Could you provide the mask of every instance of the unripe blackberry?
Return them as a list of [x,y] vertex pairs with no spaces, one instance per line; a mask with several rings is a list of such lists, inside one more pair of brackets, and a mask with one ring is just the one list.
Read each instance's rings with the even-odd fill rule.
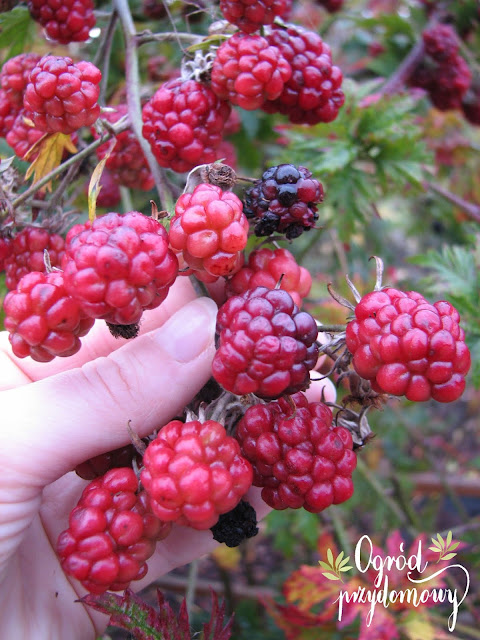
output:
[[249,407],[238,424],[236,435],[243,453],[252,464],[254,469],[253,485],[262,487],[262,498],[273,509],[302,508],[317,514],[332,504],[339,504],[349,499],[353,493],[353,483],[351,477],[357,461],[350,432],[345,427],[333,427],[331,409],[321,402],[309,403],[304,393],[297,393],[288,400],[282,399],[262,405],[258,404]]
[[1,86],[11,103],[21,108],[23,105],[23,98],[25,90],[29,80],[30,73],[40,60],[41,56],[35,53],[23,53],[8,60],[3,66],[0,75],[0,80]]
[[202,423],[196,420],[185,423],[175,420],[161,428],[156,438],[148,445],[143,458],[143,468],[141,472],[141,482],[150,498],[151,507],[156,515],[163,520],[176,522],[196,529],[208,529],[217,523],[220,515],[233,509],[251,486],[252,480],[252,469],[250,463],[241,456],[238,442],[227,434],[224,427],[213,419]]
[[315,367],[318,356],[318,348],[316,342],[318,332],[316,322],[310,314],[298,310],[291,297],[286,291],[258,287],[227,300],[219,310],[217,318],[218,347],[212,363],[212,375],[224,389],[238,395],[254,394],[260,397],[269,399],[306,389],[310,384],[309,371]]
[[396,395],[405,395],[409,400],[420,402],[432,398],[440,402],[450,402],[459,398],[465,389],[465,376],[469,370],[471,362],[470,352],[466,344],[464,331],[459,326],[460,317],[457,310],[448,302],[440,301],[431,305],[417,292],[403,292],[391,287],[365,294],[355,309],[355,319],[348,323],[346,331],[346,344],[353,357],[353,365],[357,373],[363,378],[370,380],[375,391]]
[[255,185],[246,191],[244,212],[247,217],[252,219],[255,225],[255,235],[260,236],[268,236],[276,232],[285,234],[289,240],[299,236],[302,232],[313,227],[318,218],[317,205],[323,201],[323,188],[321,183],[312,177],[312,173],[304,167],[290,164],[282,164],[265,170],[261,180],[256,181]]
[[101,74],[100,70],[90,62],[82,61],[75,63],[68,57],[48,55],[42,58],[30,74],[30,79],[25,91],[24,100],[24,107],[32,113],[32,119],[36,127],[45,132],[59,132],[68,134],[78,130],[83,126],[90,126],[97,120],[100,113],[100,107],[97,102],[99,98]]
[[202,163],[213,163],[217,157],[215,150],[222,141],[223,128],[230,112],[230,106],[218,98],[209,87],[193,80],[184,81],[179,78],[163,84],[143,108],[143,135],[149,142],[153,153],[160,165],[178,172],[187,172]]
[[[25,109],[21,109],[6,137],[7,143],[11,146],[18,158],[23,159],[30,148],[44,136],[44,132],[32,125],[30,115]],[[39,153],[33,153],[29,158],[29,162],[33,162]]]
[[37,272],[28,273],[20,281],[16,289],[8,293],[4,300],[5,322],[13,352],[17,357],[23,358],[29,356],[40,362],[47,362],[58,356],[66,357],[78,352],[81,346],[80,338],[90,330],[94,323],[90,318],[86,319],[77,302],[67,294],[62,273],[53,271],[47,275]]
[[220,9],[225,19],[236,26],[242,31],[248,34],[255,32],[263,26],[272,24],[276,17],[286,18],[290,12],[292,4],[292,0],[220,0]]
[[331,52],[329,47],[318,34],[299,27],[290,26],[286,29],[273,26],[267,35],[268,43],[277,47],[282,55],[288,62],[292,70],[291,76],[285,83],[283,90],[276,99],[270,98],[261,108],[270,113],[279,112],[288,116],[290,122],[311,125],[321,122],[331,122],[336,118],[345,98],[341,88],[343,77],[339,67],[332,65]]
[[168,238],[164,227],[157,221],[138,212],[130,212],[123,215],[111,212],[90,222],[74,226],[67,234],[64,257],[62,261],[66,288],[73,297],[78,300],[85,314],[93,318],[101,318],[114,325],[137,324],[144,310],[158,307],[165,298],[177,275],[178,261],[168,246]]
[[4,90],[0,88],[0,137],[5,138],[7,134],[11,129],[20,110],[20,108],[12,103]]
[[[130,128],[115,135],[116,143],[107,160],[105,165],[118,185],[133,189],[151,190],[154,185],[154,180],[149,167],[137,138]],[[110,123],[114,123],[127,114],[128,110],[126,105],[121,104],[114,107],[115,112],[107,112],[101,116]],[[100,161],[105,157],[111,146],[110,141],[108,141],[96,149],[97,155]],[[98,133],[94,132],[94,137],[99,138]]]
[[88,591],[95,594],[101,594],[108,590],[123,591],[128,587],[131,581],[143,578],[148,570],[146,562],[155,551],[156,542],[167,537],[170,532],[171,524],[159,520],[151,511],[148,496],[144,491],[139,491],[139,484],[134,471],[130,468],[111,469],[103,476],[94,480],[85,488],[77,505],[72,511],[69,518],[69,528],[62,532],[58,538],[56,548],[64,572],[79,580]]
[[94,27],[96,23],[93,0],[64,0],[62,3],[57,0],[28,0],[28,7],[33,19],[43,26],[48,37],[62,44],[68,44],[72,42],[82,42],[88,39],[90,30]]
[[171,222],[169,233],[169,241],[174,250],[181,252],[184,262],[196,272],[204,272],[216,278],[234,273],[241,265],[241,253],[247,244],[248,222],[243,213],[243,205],[237,196],[231,191],[223,191],[215,185],[202,183],[197,185],[192,193],[184,193],[178,200],[175,207],[175,215]]
[[282,290],[286,290],[291,296],[295,304],[300,307],[304,297],[308,296],[312,283],[312,278],[307,269],[298,265],[294,257],[288,250],[281,248],[273,250],[266,248],[262,248],[251,251],[247,264],[229,279],[226,288],[227,296],[239,295],[250,289],[260,286],[275,289],[279,283]]
[[285,84],[292,74],[291,67],[278,48],[267,41],[264,37],[257,35],[248,36],[240,33],[236,33],[219,46],[213,65],[211,75],[211,86],[216,95],[223,100],[228,100],[233,104],[247,110],[253,110],[259,108],[268,100],[275,100],[282,92]]
[[45,272],[45,265],[44,250],[48,251],[50,263],[52,267],[59,267],[64,253],[64,240],[59,234],[52,234],[45,229],[39,227],[27,226],[15,235],[12,240],[10,255],[5,259],[6,285],[9,290],[15,289],[23,276],[31,272]]

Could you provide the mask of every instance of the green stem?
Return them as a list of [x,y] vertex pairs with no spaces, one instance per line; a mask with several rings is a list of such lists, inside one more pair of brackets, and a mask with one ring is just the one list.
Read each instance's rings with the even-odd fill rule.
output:
[[346,325],[342,324],[322,324],[317,327],[319,332],[337,333],[345,331],[346,327]]
[[189,569],[188,576],[188,580],[185,598],[186,602],[186,606],[189,617],[191,616],[194,601],[197,582],[198,574],[198,566],[200,560],[196,559],[191,562]]
[[195,44],[203,40],[203,36],[181,32],[171,32],[153,33],[148,30],[146,30],[136,35],[136,41],[137,45],[140,45],[151,42],[185,41],[186,43]]
[[127,103],[132,129],[136,136],[152,173],[158,193],[160,209],[172,212],[174,204],[169,191],[163,174],[152,152],[149,143],[142,135],[142,111],[140,95],[140,80],[138,59],[136,47],[136,30],[127,0],[114,0],[114,6],[119,16],[124,36],[125,46],[126,87],[127,97]]
[[328,513],[335,531],[337,537],[340,543],[341,548],[347,556],[352,556],[354,552],[350,541],[349,536],[344,524],[343,519],[341,515],[341,510],[337,507],[333,506],[329,509]]

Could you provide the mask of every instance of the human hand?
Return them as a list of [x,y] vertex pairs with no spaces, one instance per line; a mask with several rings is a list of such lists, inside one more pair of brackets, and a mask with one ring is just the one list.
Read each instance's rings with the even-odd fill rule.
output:
[[[217,306],[207,298],[196,299],[188,280],[179,279],[162,305],[144,315],[139,338],[129,342],[113,339],[104,323],[98,322],[84,339],[82,348],[75,356],[46,363],[18,359],[12,356],[7,334],[0,334],[0,395],[3,418],[0,437],[0,629],[4,638],[42,640],[94,638],[104,630],[109,619],[74,601],[86,593],[81,584],[65,575],[54,551],[59,532],[66,528],[69,514],[87,483],[71,472],[82,461],[129,443],[127,428],[128,419],[141,438],[179,414],[210,377]],[[143,580],[133,583],[138,590],[159,576],[208,552],[217,545],[210,532],[180,527],[181,535],[171,535],[157,545],[156,554],[148,561],[149,573]],[[248,497],[261,518],[269,509],[260,498],[259,490],[252,489]]]

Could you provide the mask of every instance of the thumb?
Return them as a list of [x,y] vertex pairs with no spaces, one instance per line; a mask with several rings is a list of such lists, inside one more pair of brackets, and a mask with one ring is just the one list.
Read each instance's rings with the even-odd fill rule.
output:
[[0,431],[0,464],[5,463],[19,480],[37,487],[46,485],[91,457],[122,446],[129,442],[127,424],[130,419],[132,428],[142,437],[152,432],[183,411],[184,407],[208,380],[211,374],[211,363],[215,349],[214,339],[217,308],[214,302],[206,297],[191,302],[180,309],[160,328],[138,337],[106,357],[101,357],[80,367],[0,394],[3,418],[3,425]]

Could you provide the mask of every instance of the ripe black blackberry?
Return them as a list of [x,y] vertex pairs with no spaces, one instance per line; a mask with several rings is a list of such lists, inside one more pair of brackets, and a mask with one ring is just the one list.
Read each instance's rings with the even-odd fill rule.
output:
[[314,226],[318,218],[317,205],[323,201],[324,194],[322,184],[312,177],[312,173],[303,166],[295,166],[291,164],[283,164],[267,169],[259,180],[245,193],[244,212],[247,217],[254,220],[256,236],[269,236],[276,232],[285,234],[287,239],[292,239]]
[[244,540],[258,534],[256,513],[253,507],[245,500],[241,500],[234,509],[224,514],[220,515],[218,522],[211,528],[214,540],[225,543],[229,547],[236,547]]

